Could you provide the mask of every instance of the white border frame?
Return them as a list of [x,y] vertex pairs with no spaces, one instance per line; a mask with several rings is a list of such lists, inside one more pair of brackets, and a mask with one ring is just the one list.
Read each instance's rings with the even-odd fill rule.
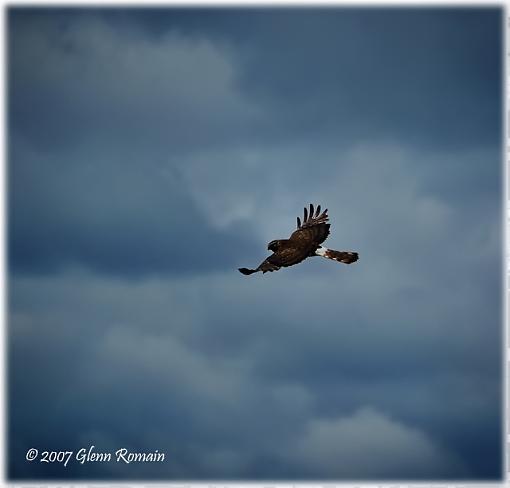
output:
[[[89,0],[85,1],[57,0],[46,2],[39,0],[18,0],[11,2],[0,0],[0,34],[3,40],[3,47],[0,51],[0,64],[3,68],[3,95],[0,99],[0,108],[3,115],[0,119],[0,144],[3,149],[3,169],[0,173],[0,188],[3,193],[0,199],[0,252],[3,258],[0,262],[0,289],[2,296],[0,303],[0,314],[3,320],[4,332],[0,339],[0,353],[4,359],[0,364],[0,405],[4,407],[0,420],[0,435],[3,441],[3,451],[0,455],[0,486],[23,487],[63,487],[80,486],[94,488],[125,487],[212,488],[238,488],[250,486],[256,488],[334,488],[338,487],[357,488],[362,486],[372,488],[446,488],[451,486],[457,488],[468,488],[510,487],[510,387],[509,383],[510,361],[509,301],[510,295],[510,195],[509,183],[510,145],[510,63],[507,58],[510,54],[510,17],[508,5],[510,0],[503,2],[494,1],[430,0],[422,3],[409,1],[359,0],[321,0],[315,3],[310,0],[249,0],[245,1],[225,0],[184,0],[179,1],[155,0],[145,3],[140,0]],[[502,98],[503,102],[502,117],[502,183],[503,187],[502,218],[502,250],[503,254],[502,289],[503,348],[502,361],[503,374],[502,401],[504,431],[502,435],[504,473],[502,482],[367,482],[301,482],[295,481],[274,482],[270,481],[260,482],[241,481],[235,482],[216,481],[212,482],[175,481],[165,482],[129,481],[125,482],[93,481],[79,482],[68,480],[46,482],[40,481],[8,482],[6,477],[7,437],[7,383],[6,379],[7,349],[7,309],[8,301],[6,281],[7,261],[6,229],[7,225],[7,152],[6,141],[7,75],[6,71],[7,47],[7,23],[6,9],[11,6],[53,6],[108,7],[122,6],[137,7],[187,6],[191,7],[220,6],[308,7],[313,8],[325,6],[388,7],[503,7],[502,45],[503,51],[502,76]]]

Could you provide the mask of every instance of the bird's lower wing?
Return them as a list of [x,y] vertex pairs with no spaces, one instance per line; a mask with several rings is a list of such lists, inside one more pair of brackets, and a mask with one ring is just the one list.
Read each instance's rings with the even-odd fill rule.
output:
[[278,250],[277,252],[267,258],[260,267],[263,271],[262,266],[268,271],[273,271],[282,267],[288,267],[297,264],[301,262],[308,257],[308,253],[303,248],[297,247],[290,247]]
[[247,275],[260,271],[264,273],[276,271],[283,267],[291,266],[304,260],[309,255],[303,252],[303,250],[294,248],[290,248],[288,249],[280,250],[267,258],[255,269],[240,268],[239,271],[244,274]]
[[240,272],[245,275],[250,275],[257,272],[262,271],[263,273],[276,271],[279,270],[281,266],[277,264],[274,259],[275,253],[263,261],[256,269],[240,268],[239,269]]
[[271,262],[269,258],[268,258],[262,262],[257,269],[258,271],[262,271],[263,273],[276,271],[280,269],[282,267],[278,265],[272,262]]

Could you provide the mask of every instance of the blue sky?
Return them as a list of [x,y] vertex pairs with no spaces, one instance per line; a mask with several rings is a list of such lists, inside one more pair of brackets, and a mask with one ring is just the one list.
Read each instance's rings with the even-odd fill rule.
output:
[[[502,9],[498,8],[414,8],[201,9],[8,9],[9,354],[9,476],[14,479],[495,480],[501,477],[501,200]],[[267,242],[290,235],[303,206],[311,202],[329,208],[332,230],[327,246],[359,251],[360,261],[348,267],[316,258],[276,273],[246,277],[236,271],[239,266],[254,267],[266,257]],[[56,465],[25,461],[27,448],[75,450],[92,445],[109,452],[120,448],[166,452],[166,462],[156,465],[107,463]]]

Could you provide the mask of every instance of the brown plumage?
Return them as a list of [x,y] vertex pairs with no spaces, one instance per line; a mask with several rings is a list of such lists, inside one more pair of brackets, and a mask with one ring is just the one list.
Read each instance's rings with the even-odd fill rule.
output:
[[255,269],[239,268],[240,272],[247,275],[260,271],[264,273],[275,271],[283,267],[287,267],[299,263],[308,257],[319,256],[347,264],[350,264],[358,260],[358,253],[347,251],[339,251],[331,250],[321,246],[328,236],[330,232],[330,225],[328,221],[327,209],[322,212],[320,204],[314,212],[314,206],[310,203],[310,209],[304,208],[304,217],[303,224],[298,216],[297,219],[297,230],[293,232],[289,239],[277,240],[271,241],[268,245],[268,249],[274,253],[266,259]]

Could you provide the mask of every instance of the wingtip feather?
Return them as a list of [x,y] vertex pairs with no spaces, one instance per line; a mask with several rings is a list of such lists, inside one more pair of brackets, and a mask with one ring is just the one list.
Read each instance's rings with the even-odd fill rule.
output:
[[242,274],[246,275],[250,275],[256,272],[256,270],[252,270],[247,268],[238,268],[238,269]]

